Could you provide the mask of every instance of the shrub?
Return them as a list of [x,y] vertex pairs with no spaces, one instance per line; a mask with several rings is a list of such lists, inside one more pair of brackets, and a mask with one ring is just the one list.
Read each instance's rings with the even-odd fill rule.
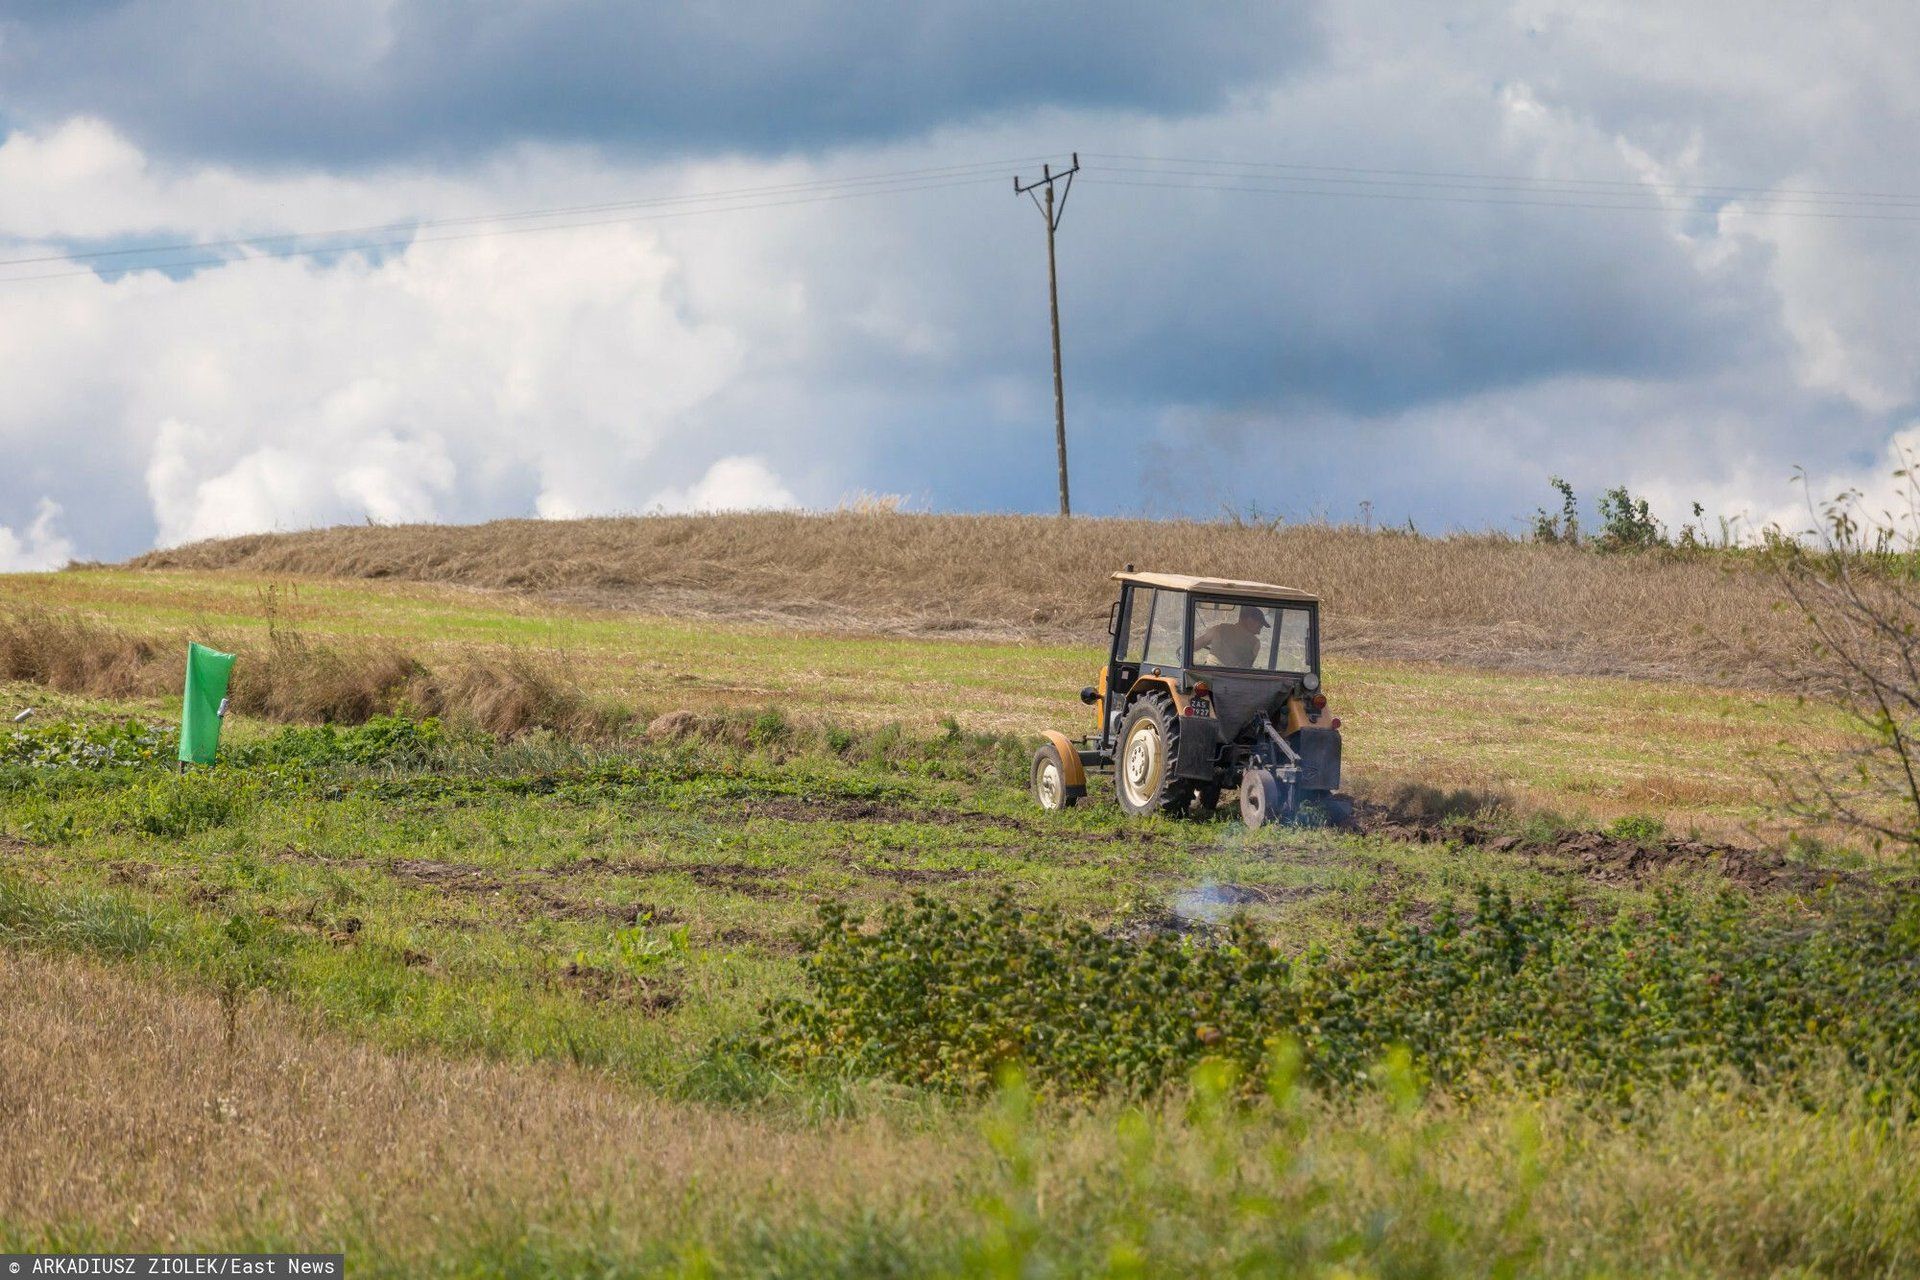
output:
[[1307,1079],[1332,1090],[1360,1085],[1391,1050],[1404,1046],[1421,1075],[1439,1089],[1465,1095],[1503,1080],[1542,1090],[1571,1089],[1627,1105],[1642,1092],[1722,1072],[1775,1081],[1838,1055],[1888,1090],[1912,1092],[1920,1031],[1920,905],[1891,903],[1829,910],[1812,931],[1764,922],[1734,896],[1700,906],[1666,894],[1648,919],[1586,920],[1564,899],[1524,905],[1484,888],[1465,919],[1444,908],[1426,925],[1402,914],[1384,929],[1360,928],[1343,958],[1317,949],[1290,960],[1240,920],[1211,942],[1157,935],[1137,942],[1018,908],[1006,895],[981,908],[954,907],[925,897],[885,910],[875,931],[829,906],[802,965],[813,999],[774,1002],[746,1052],[777,1069],[891,1079],[961,1093],[983,1090],[1006,1065],[1020,1066],[1039,1087],[1057,1093],[1146,1095],[1178,1083],[1204,1058],[1224,1059],[1257,1082],[1276,1044],[1297,1044]]
[[1648,501],[1644,498],[1635,498],[1623,485],[1604,492],[1599,501],[1602,530],[1596,542],[1600,550],[1613,551],[1648,550],[1667,546],[1669,542],[1664,527],[1651,513]]
[[[1665,528],[1652,514],[1647,499],[1634,497],[1624,485],[1605,491],[1598,501],[1601,529],[1586,545],[1602,551],[1632,551],[1664,548],[1672,545]],[[1572,546],[1583,545],[1577,498],[1570,482],[1556,475],[1549,480],[1562,499],[1558,514],[1539,507],[1532,518],[1532,540],[1541,543]],[[1707,546],[1690,524],[1683,531],[1683,545],[1697,550]],[[1693,505],[1696,518],[1704,514],[1698,503]],[[1731,538],[1723,525],[1723,544]]]
[[791,726],[782,712],[776,708],[768,708],[758,713],[753,719],[748,734],[751,745],[757,749],[766,750],[775,748],[786,742],[792,734]]

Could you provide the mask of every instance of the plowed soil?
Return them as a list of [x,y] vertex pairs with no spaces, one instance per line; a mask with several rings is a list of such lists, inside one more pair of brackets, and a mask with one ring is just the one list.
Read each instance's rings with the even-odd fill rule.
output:
[[1809,894],[1827,889],[1858,886],[1860,878],[1851,872],[1792,861],[1778,853],[1684,838],[1630,839],[1598,831],[1565,831],[1541,842],[1475,823],[1450,823],[1397,817],[1383,807],[1362,805],[1356,812],[1357,828],[1369,836],[1408,843],[1456,843],[1555,862],[1597,883],[1614,884],[1638,883],[1674,869],[1713,870],[1733,884],[1753,892]]

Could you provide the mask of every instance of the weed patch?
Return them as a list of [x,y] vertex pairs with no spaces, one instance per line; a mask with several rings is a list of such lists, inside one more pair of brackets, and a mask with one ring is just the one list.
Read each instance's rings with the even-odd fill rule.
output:
[[235,824],[247,816],[259,802],[263,788],[258,780],[222,772],[144,778],[133,781],[106,797],[97,819],[99,829],[129,831],[175,840]]
[[450,740],[437,718],[415,719],[400,715],[378,715],[360,724],[348,726],[329,724],[289,727],[264,740],[229,751],[229,758],[236,766],[291,765],[311,768],[346,765],[368,768],[377,767],[420,766],[429,762]]
[[96,954],[110,958],[126,958],[144,953],[157,943],[158,929],[152,916],[120,897],[105,895],[76,896],[57,893],[15,876],[0,877],[0,940],[10,945],[35,945]]

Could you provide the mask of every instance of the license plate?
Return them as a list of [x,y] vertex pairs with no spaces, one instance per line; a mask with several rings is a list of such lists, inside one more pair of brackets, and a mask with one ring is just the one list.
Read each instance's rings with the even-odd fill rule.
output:
[[1189,702],[1189,714],[1199,717],[1212,717],[1214,713],[1213,706],[1210,699],[1205,697],[1196,697]]

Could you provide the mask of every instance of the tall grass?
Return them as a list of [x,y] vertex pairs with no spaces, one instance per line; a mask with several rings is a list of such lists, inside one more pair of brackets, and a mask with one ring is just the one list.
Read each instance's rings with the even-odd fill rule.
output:
[[[560,660],[525,651],[470,651],[454,661],[436,664],[390,643],[324,644],[280,628],[263,637],[248,635],[195,637],[243,656],[243,676],[232,685],[232,708],[238,712],[273,721],[358,723],[403,709],[504,737],[542,727],[577,736],[605,735],[623,725],[624,712],[595,703],[566,673]],[[78,614],[30,609],[0,616],[0,679],[35,683],[66,693],[118,699],[176,695],[184,680],[186,637],[129,632]]]

